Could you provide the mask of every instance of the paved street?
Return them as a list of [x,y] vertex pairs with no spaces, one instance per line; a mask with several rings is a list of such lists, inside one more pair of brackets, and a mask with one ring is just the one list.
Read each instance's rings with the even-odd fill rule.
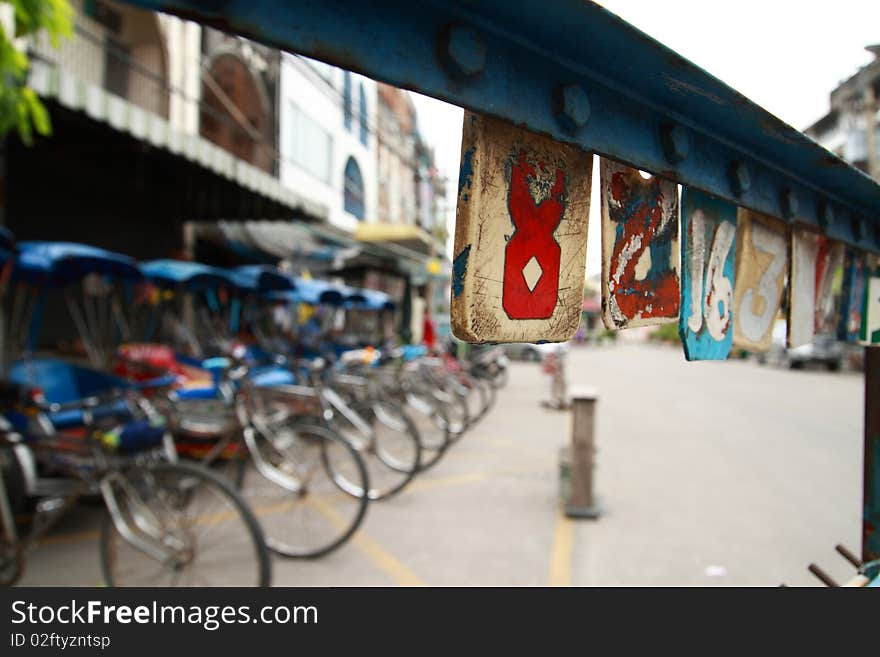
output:
[[[860,543],[862,376],[772,369],[741,361],[687,364],[677,348],[620,344],[613,347],[573,349],[568,363],[570,383],[593,385],[599,389],[597,489],[606,512],[598,521],[569,522],[558,513],[558,448],[567,441],[569,414],[542,409],[538,401],[548,395],[549,381],[536,364],[514,363],[510,385],[500,393],[497,406],[439,465],[419,479],[398,498],[372,505],[365,524],[353,542],[323,560],[312,562],[274,561],[276,585],[741,585],[816,584],[805,568],[813,560],[841,579],[852,573],[832,549],[840,541],[856,551]],[[87,518],[66,524],[31,556],[23,584],[97,584],[100,580],[95,535]]]

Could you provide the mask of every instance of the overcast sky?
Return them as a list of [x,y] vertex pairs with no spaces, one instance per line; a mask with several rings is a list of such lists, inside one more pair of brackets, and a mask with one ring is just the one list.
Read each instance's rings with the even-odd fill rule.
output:
[[[601,0],[600,4],[728,84],[791,125],[803,129],[827,112],[828,95],[835,85],[872,59],[864,46],[880,43],[880,0],[837,0],[833,2],[773,0],[740,0],[734,4],[699,0]],[[448,202],[451,229],[459,162],[462,113],[461,109],[430,98],[414,95],[421,132],[435,148],[439,170],[450,179]],[[594,183],[587,270],[589,275],[599,271],[598,200]]]

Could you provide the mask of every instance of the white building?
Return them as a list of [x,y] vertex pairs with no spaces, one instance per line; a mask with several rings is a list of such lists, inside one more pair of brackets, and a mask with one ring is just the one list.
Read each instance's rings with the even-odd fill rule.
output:
[[279,121],[280,180],[286,187],[327,207],[331,225],[352,233],[361,221],[376,221],[377,157],[377,141],[373,129],[376,119],[376,83],[370,79],[317,61],[285,53],[282,57],[278,113]]
[[30,49],[38,67],[46,63],[57,65],[83,82],[105,90],[167,120],[171,128],[184,134],[197,135],[199,130],[198,104],[201,84],[200,49],[201,27],[196,23],[168,15],[144,11],[129,5],[103,0],[71,0],[76,20],[74,37],[62,39],[57,50],[51,47],[46,34],[40,34]]
[[804,131],[826,148],[875,178],[880,179],[880,83],[880,45],[866,47],[874,56],[874,60],[842,83],[830,93],[830,112]]

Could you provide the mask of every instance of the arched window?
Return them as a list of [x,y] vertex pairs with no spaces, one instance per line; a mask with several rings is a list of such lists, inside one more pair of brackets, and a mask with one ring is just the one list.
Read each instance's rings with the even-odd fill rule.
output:
[[364,188],[362,176],[359,167],[353,157],[349,157],[346,164],[344,172],[344,210],[360,220],[364,220],[365,216],[365,205]]
[[344,126],[347,131],[351,131],[352,127],[352,89],[351,76],[350,72],[346,70],[344,73],[343,85],[344,117]]
[[365,147],[367,144],[368,136],[367,113],[367,104],[365,88],[362,81],[359,86],[359,105],[360,127],[360,141]]

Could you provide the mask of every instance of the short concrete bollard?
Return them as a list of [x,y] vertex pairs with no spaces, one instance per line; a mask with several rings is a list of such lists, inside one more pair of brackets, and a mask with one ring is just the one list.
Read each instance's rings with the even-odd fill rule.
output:
[[562,450],[560,457],[561,490],[566,515],[573,518],[584,518],[595,519],[600,516],[600,510],[593,493],[593,480],[595,448],[594,443],[595,409],[598,398],[598,392],[593,388],[579,386],[572,389],[571,400],[572,415],[571,434],[571,446]]

